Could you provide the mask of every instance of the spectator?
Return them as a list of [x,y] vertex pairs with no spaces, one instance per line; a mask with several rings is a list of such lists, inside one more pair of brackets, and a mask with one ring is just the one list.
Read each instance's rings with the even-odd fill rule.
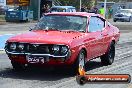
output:
[[98,7],[97,9],[95,5],[94,7],[91,8],[90,13],[94,13],[97,14],[98,12]]
[[45,10],[46,8],[45,13],[48,13],[50,8],[48,4],[46,4],[45,8]]
[[102,6],[99,10],[99,15],[100,13],[103,17],[105,13],[104,6],[103,4]]
[[50,12],[49,11],[49,5],[47,4],[45,5],[43,5],[42,10],[42,14]]
[[84,6],[81,7],[81,12],[85,12],[86,11]]
[[112,17],[113,11],[112,7],[108,7],[108,18],[110,19]]
[[45,13],[46,9],[46,7],[47,6],[43,5],[42,10],[43,13]]

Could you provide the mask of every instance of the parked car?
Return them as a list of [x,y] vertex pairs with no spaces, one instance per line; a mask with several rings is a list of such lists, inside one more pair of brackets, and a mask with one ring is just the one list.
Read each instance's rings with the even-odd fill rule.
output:
[[118,11],[117,11],[114,16],[113,20],[114,22],[119,21],[123,21],[132,22],[132,9],[122,9]]
[[5,47],[5,50],[10,60],[12,65],[15,70],[21,70],[25,68],[25,66],[31,65],[47,67],[70,67],[75,73],[78,72],[78,68],[81,67],[85,70],[85,63],[95,58],[100,56],[102,64],[109,65],[110,65],[114,62],[115,52],[115,45],[119,39],[120,35],[119,29],[111,24],[100,15],[98,14],[89,13],[83,12],[76,12],[70,13],[64,12],[60,12],[58,13],[48,13],[43,16],[35,27],[28,32],[14,36],[7,40]]
[[50,12],[76,12],[76,11],[75,7],[71,6],[53,6],[52,8],[51,6]]

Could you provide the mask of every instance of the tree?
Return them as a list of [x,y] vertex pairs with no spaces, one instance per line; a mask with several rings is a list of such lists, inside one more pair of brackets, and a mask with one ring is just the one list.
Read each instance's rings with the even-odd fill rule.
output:
[[[76,7],[78,10],[79,8],[80,3],[79,5],[80,1],[81,0],[59,0],[62,4],[63,5],[70,5]],[[82,0],[82,5],[87,7],[91,7],[93,3],[94,0]]]

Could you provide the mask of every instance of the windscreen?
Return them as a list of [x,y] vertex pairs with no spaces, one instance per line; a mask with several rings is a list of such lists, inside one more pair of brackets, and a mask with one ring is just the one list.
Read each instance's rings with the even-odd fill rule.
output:
[[86,29],[87,22],[87,18],[86,17],[78,16],[69,16],[55,15],[47,15],[43,17],[42,17],[38,23],[35,27],[34,29],[38,30],[42,29],[40,30],[47,30],[52,29],[57,30],[55,29],[60,30],[73,30],[78,31],[82,30],[85,31]]

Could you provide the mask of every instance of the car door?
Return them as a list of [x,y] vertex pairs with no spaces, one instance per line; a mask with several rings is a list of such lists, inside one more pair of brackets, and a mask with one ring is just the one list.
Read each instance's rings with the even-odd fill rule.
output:
[[108,45],[107,46],[108,42],[108,36],[109,36],[108,32],[107,28],[108,29],[106,24],[106,20],[100,17],[98,17],[98,22],[97,20],[98,24],[98,28],[99,28],[101,32],[101,36],[102,38],[100,42],[100,55],[104,54]]
[[89,39],[90,54],[90,58],[93,58],[99,56],[101,54],[102,46],[101,45],[103,41],[102,39],[102,35],[101,31],[102,31],[99,21],[100,21],[100,18],[97,16],[94,16],[90,17],[88,28],[89,37],[90,41]]
[[105,25],[102,31],[103,40],[102,47],[102,51],[103,49],[102,53],[105,53],[107,50],[110,43],[110,41],[112,36],[110,35],[113,35],[113,30],[111,30],[110,23],[104,20],[105,21]]

